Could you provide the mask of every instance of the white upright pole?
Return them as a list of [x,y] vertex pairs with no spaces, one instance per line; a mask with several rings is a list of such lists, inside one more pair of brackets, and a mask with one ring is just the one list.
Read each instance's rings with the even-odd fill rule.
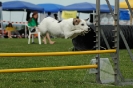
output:
[[40,13],[40,17],[39,15],[40,19],[39,22],[41,22],[41,14],[43,13]]
[[11,24],[11,10],[10,12],[10,17],[9,20]]
[[44,14],[44,18],[46,18],[46,12],[42,13]]
[[23,23],[24,14],[26,11],[23,12],[21,23],[22,21]]
[[40,21],[38,22],[41,22],[45,17],[45,11],[44,13],[40,13]]
[[[25,25],[25,38],[27,38],[27,28],[26,25]],[[26,12],[26,9],[24,9],[24,13]],[[24,14],[23,14],[23,17],[24,17]],[[26,24],[26,23],[25,24]]]
[[59,19],[57,20],[61,21],[62,20],[61,16],[61,12],[59,10],[58,13],[58,17]]
[[80,11],[78,14],[78,17],[80,17]]

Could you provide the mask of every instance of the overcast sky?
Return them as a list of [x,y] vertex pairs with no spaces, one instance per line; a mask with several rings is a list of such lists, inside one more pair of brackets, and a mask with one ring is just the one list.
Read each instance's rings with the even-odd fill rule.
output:
[[[35,4],[48,3],[54,3],[64,5],[69,5],[74,3],[85,2],[96,3],[96,0],[21,0],[24,1],[30,2]],[[25,16],[26,14],[25,13],[21,12],[16,12],[18,13],[14,12],[11,12],[11,21],[16,21],[14,22],[18,21],[17,22],[25,21]],[[3,20],[9,21],[10,19],[10,12],[5,11],[7,12],[5,12],[4,10],[3,15]],[[111,5],[114,5],[114,1],[116,0],[109,0]],[[101,4],[106,4],[106,1],[105,0],[101,0]],[[1,2],[12,1],[14,0],[0,0]],[[88,15],[86,14],[83,16],[82,16],[83,14],[80,16],[82,17],[86,17]],[[119,1],[123,1],[125,0],[121,0]],[[24,18],[23,15],[23,13],[24,14]]]

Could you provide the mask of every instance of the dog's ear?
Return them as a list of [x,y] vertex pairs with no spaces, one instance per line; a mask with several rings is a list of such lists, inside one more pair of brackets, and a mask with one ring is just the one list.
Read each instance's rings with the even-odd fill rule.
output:
[[78,25],[79,24],[81,20],[76,18],[74,18],[73,21],[73,25]]
[[88,18],[86,19],[84,20],[87,21],[90,19]]

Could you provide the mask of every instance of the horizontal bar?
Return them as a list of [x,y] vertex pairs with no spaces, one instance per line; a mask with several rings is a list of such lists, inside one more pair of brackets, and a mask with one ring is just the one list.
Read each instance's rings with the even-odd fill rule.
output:
[[33,72],[46,71],[60,70],[67,70],[80,69],[84,69],[97,68],[97,65],[83,65],[79,66],[69,66],[55,67],[48,67],[34,68],[27,68],[13,69],[4,69],[0,70],[0,73],[12,73],[25,72]]
[[117,51],[115,49],[112,49],[108,50],[100,50],[86,51],[77,51],[73,52],[75,51],[65,52],[52,52],[38,53],[0,53],[0,57],[28,57],[41,56],[60,56],[73,55],[77,55],[90,54],[96,54],[109,53],[114,53]]

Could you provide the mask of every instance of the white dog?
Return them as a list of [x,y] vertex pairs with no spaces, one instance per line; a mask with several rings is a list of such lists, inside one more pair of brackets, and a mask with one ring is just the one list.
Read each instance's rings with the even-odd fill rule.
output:
[[70,38],[74,38],[81,34],[88,32],[88,28],[89,28],[87,25],[86,21],[82,19],[72,18],[63,20],[60,22],[59,22],[53,18],[51,17],[46,17],[48,18],[44,18],[40,24],[39,23],[38,27],[42,35],[46,34],[47,32],[53,35],[53,36],[60,37],[64,37],[65,39]]

